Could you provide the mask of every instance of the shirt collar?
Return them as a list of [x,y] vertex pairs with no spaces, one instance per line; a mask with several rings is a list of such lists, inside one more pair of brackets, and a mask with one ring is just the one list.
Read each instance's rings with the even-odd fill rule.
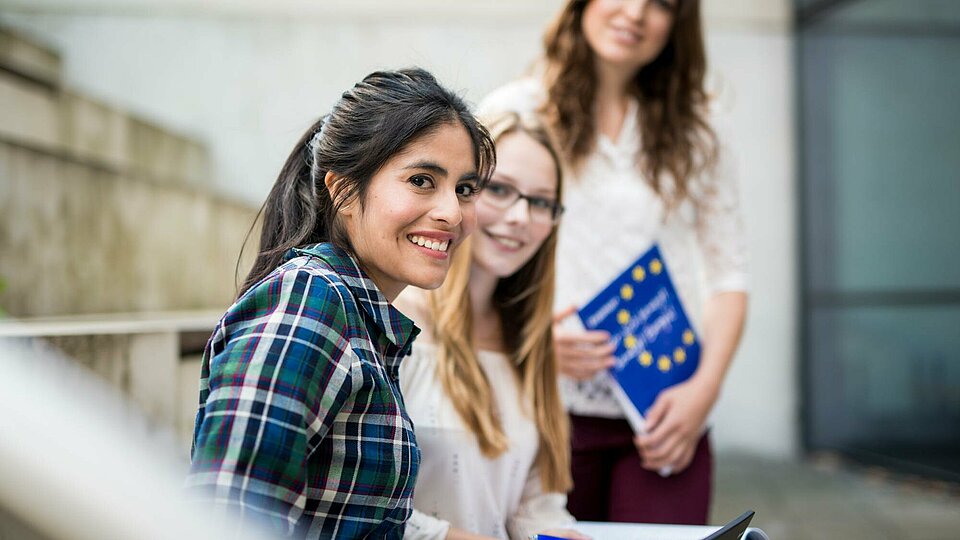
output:
[[600,152],[610,159],[617,160],[626,160],[633,163],[640,146],[640,139],[638,127],[638,119],[639,103],[636,98],[630,98],[627,103],[627,107],[622,125],[615,142],[604,135],[598,134],[597,147]]
[[340,277],[347,286],[358,303],[381,331],[376,341],[381,341],[380,337],[385,337],[397,350],[398,356],[404,356],[409,353],[409,347],[420,330],[411,320],[391,305],[372,280],[365,274],[352,254],[330,243],[321,243],[290,250],[286,255],[286,260],[299,256],[310,256],[319,258],[328,264]]

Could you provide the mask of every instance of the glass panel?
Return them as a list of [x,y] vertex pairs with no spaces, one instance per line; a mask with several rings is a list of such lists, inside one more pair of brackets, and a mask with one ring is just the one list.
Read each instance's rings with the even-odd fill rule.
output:
[[808,447],[837,449],[848,455],[960,481],[960,173],[960,106],[956,105],[960,81],[960,2],[937,0],[907,2],[888,0],[855,0],[822,3],[816,18],[799,31],[799,86],[801,137],[805,347],[804,428]]
[[853,36],[807,32],[802,39],[805,189],[807,202],[808,268],[811,287],[817,291],[868,291],[960,288],[960,151],[960,108],[956,104],[960,73],[955,60],[960,57],[960,39]]
[[956,0],[874,0],[868,1],[858,0],[845,3],[830,19],[842,23],[909,26],[924,25],[932,25],[939,26],[960,24],[960,3]]
[[[898,457],[917,451],[934,451],[938,448],[960,448],[960,334],[960,306],[942,307],[878,308],[823,308],[813,310],[810,330],[811,346],[809,355],[811,400],[808,404],[812,429],[808,432],[814,446],[856,451],[866,451]],[[960,474],[960,453],[956,453],[953,465],[955,473]]]

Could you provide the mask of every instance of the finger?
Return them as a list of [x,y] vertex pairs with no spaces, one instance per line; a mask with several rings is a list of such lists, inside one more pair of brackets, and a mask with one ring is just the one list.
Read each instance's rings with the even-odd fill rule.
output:
[[695,446],[688,446],[687,449],[681,457],[674,464],[674,472],[679,473],[687,469],[691,463],[693,458],[695,454]]
[[588,370],[584,370],[579,364],[569,364],[560,367],[561,372],[565,375],[579,381],[589,380],[593,375],[594,372]]
[[662,421],[653,429],[648,430],[644,438],[645,447],[652,448],[658,448],[668,444],[671,439],[679,438],[679,425],[675,420],[671,420],[669,417]]
[[665,465],[670,464],[669,457],[671,457],[675,451],[677,446],[677,442],[673,437],[658,445],[646,445],[644,452],[645,461],[650,465],[654,467],[659,467]]
[[591,331],[587,331],[580,334],[580,340],[583,344],[594,345],[611,345],[610,340],[611,336],[609,332],[600,330],[593,330]]
[[669,441],[669,442],[644,453],[644,468],[651,470],[656,471],[664,467],[672,465],[674,459],[679,457],[680,453],[677,448],[676,441]]
[[651,407],[646,411],[645,420],[648,433],[654,432],[662,422],[670,408],[671,402],[668,394],[662,392],[657,397]]
[[558,323],[577,312],[577,306],[571,305],[565,308],[554,314],[553,321],[554,323]]
[[613,365],[616,361],[615,357],[607,355],[603,355],[605,356],[591,358],[583,363],[586,365],[588,365],[596,371],[604,369]]

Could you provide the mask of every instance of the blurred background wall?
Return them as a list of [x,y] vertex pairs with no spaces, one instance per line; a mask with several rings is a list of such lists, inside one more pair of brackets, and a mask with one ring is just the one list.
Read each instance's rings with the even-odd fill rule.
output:
[[209,154],[205,143],[131,112],[111,99],[94,98],[65,74],[59,47],[43,45],[44,40],[4,30],[0,34],[0,100],[4,122],[0,123],[0,240],[3,246],[0,274],[7,286],[0,303],[6,311],[19,316],[40,316],[187,309],[224,305],[233,295],[231,272],[239,244],[252,219],[251,205],[212,188]]

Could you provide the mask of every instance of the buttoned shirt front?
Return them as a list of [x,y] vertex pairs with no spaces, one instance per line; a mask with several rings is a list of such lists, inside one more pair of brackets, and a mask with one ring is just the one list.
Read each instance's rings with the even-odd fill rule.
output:
[[399,388],[399,366],[419,330],[387,301],[350,254],[328,243],[290,251],[284,264],[243,294],[221,319],[204,352],[190,476],[187,482],[190,492],[220,508],[235,508],[238,523],[249,517],[284,535],[299,538],[400,538],[412,510],[412,497],[420,455]]

